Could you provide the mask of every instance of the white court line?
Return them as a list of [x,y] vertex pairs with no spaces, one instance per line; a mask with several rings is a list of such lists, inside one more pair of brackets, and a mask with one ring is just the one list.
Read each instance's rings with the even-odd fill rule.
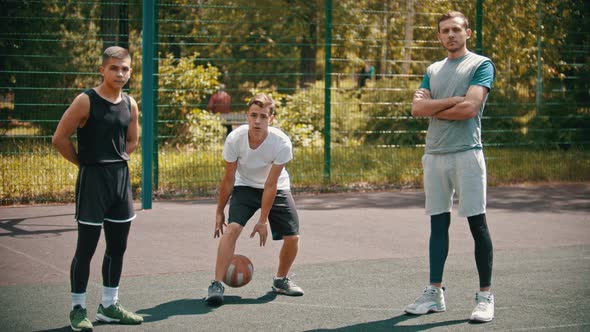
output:
[[[384,312],[398,312],[403,313],[404,308],[372,308],[362,307],[340,306],[303,303],[293,303],[273,300],[269,303],[275,304],[300,307],[320,308],[361,311]],[[522,328],[503,329],[498,331],[527,331],[546,330],[566,328],[575,328],[579,327],[590,326],[590,323],[581,323],[577,324],[567,324],[547,326],[533,326]],[[147,293],[171,292],[180,291],[186,293],[187,290],[199,290],[206,292],[206,288],[193,287],[192,288],[170,289],[162,289],[149,291],[129,292],[134,294]],[[456,307],[445,311],[449,312],[462,312],[471,310],[471,307]],[[560,305],[553,304],[548,306],[536,305],[528,305],[525,307],[532,307],[536,308],[545,307],[561,307],[566,308],[570,306],[566,304]],[[511,310],[515,308],[522,308],[522,306],[503,306],[494,308],[497,310]],[[395,327],[410,327],[413,325],[398,325]],[[253,295],[251,292],[245,295]],[[200,297],[194,299],[197,300],[202,298]]]
[[[274,303],[293,306],[308,307],[324,308],[333,309],[356,310],[375,311],[398,311],[403,312],[405,308],[378,308],[356,307],[337,306],[331,305],[312,304],[304,303],[294,303],[278,301],[271,301]],[[523,307],[540,308],[567,308],[571,305],[565,304],[553,304],[548,306],[536,305],[527,305]],[[472,310],[472,307],[454,307],[451,309],[447,308],[446,312],[459,312],[468,311]],[[509,306],[495,307],[495,311],[502,310],[512,310],[516,308],[523,308],[522,304],[521,306]],[[590,323],[585,323],[582,325],[590,325]]]
[[501,330],[497,330],[500,331],[523,331],[542,330],[553,329],[568,328],[572,328],[586,326],[590,326],[590,323],[583,323],[579,324],[565,324],[561,325],[545,326],[537,326],[522,328],[507,329]]
[[21,255],[33,261],[50,268],[51,269],[61,274],[69,276],[69,271],[65,271],[51,264],[49,264],[41,260],[30,255],[12,248],[6,246],[2,244],[0,244],[2,247],[10,251],[19,255]]
[[[0,243],[0,246],[7,250],[8,250],[14,253],[25,257],[33,261],[49,268],[56,272],[69,277],[70,272],[69,271],[69,270],[66,271],[55,266],[51,264],[49,264],[43,261],[30,255],[15,249],[9,247],[5,245]],[[88,285],[92,285],[97,287],[101,287],[103,286],[99,284],[90,280],[89,281]]]
[[[356,310],[375,311],[403,311],[405,308],[377,308],[357,307],[343,306],[327,305],[303,303],[296,303],[277,301],[270,301],[274,303],[293,306],[322,308],[333,309]],[[174,288],[143,290],[133,291],[129,290],[125,293],[132,294],[143,294],[166,293],[194,291],[200,291],[204,294],[207,292],[208,288],[198,287],[187,287],[185,288]],[[495,310],[510,310],[519,309],[524,307],[529,308],[569,308],[571,305],[566,303],[558,304],[553,303],[548,305],[538,305],[532,304],[513,306],[495,306]],[[238,294],[226,294],[226,296],[251,296],[253,299],[260,295],[256,292],[249,291]],[[461,311],[472,310],[472,307],[465,306],[461,307],[454,306],[453,308],[447,308],[446,312]],[[277,295],[278,297],[285,295]],[[585,325],[590,325],[589,323]]]
[[277,301],[270,301],[274,304],[278,304],[295,306],[308,307],[324,308],[331,309],[357,310],[368,311],[388,311],[386,312],[395,311],[403,311],[403,309],[387,308],[377,308],[355,307],[348,307],[340,306],[307,304],[293,303]]

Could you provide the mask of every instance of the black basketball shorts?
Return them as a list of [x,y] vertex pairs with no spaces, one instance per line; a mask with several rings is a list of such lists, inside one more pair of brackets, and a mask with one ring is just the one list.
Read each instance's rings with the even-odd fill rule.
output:
[[118,222],[129,222],[136,217],[133,206],[133,201],[129,171],[127,162],[116,162],[118,163],[91,165],[81,166],[78,175],[76,186],[76,213],[75,218],[79,223],[98,226],[102,225],[103,221]]
[[[293,198],[290,191],[286,190],[278,190],[269,215],[269,222],[273,240],[281,240],[284,236],[299,235],[299,223],[298,216]],[[235,186],[230,201],[228,223],[238,223],[244,227],[257,210],[261,209],[261,204],[263,189],[254,188],[246,186]]]

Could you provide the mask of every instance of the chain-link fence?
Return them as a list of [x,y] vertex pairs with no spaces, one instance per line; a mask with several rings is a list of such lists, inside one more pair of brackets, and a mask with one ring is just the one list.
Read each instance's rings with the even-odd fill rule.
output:
[[[497,77],[483,117],[483,134],[490,184],[539,181],[587,181],[590,177],[590,160],[588,150],[590,139],[590,9],[585,0],[493,1],[359,0],[155,1],[86,1],[60,0],[20,1],[5,0],[0,18],[0,149],[1,205],[34,202],[72,201],[77,169],[58,155],[50,145],[51,136],[63,112],[77,94],[100,83],[98,69],[101,50],[110,45],[128,46],[133,56],[133,74],[127,91],[141,103],[143,94],[152,93],[154,118],[153,171],[153,193],[157,198],[213,196],[223,170],[221,151],[227,126],[239,125],[248,98],[255,92],[269,92],[280,103],[275,124],[288,133],[295,144],[295,158],[288,166],[295,192],[421,186],[421,157],[428,120],[410,116],[411,98],[429,64],[447,55],[437,39],[437,18],[443,13],[454,8],[468,15],[473,34],[467,48],[490,57],[497,67]],[[154,5],[154,58],[142,60],[142,8]],[[210,98],[222,85],[231,98],[232,119],[206,110]],[[142,154],[145,150],[132,156],[131,167],[135,193],[142,191]],[[142,91],[142,68],[154,65],[154,91]],[[144,122],[141,131],[152,130]]]

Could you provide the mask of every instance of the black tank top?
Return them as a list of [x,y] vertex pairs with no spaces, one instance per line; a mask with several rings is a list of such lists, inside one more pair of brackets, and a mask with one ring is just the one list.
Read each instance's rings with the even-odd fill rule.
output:
[[129,160],[129,156],[126,151],[126,142],[128,126],[131,120],[131,106],[129,96],[123,93],[121,102],[115,104],[110,102],[101,97],[93,88],[83,92],[90,97],[90,113],[88,119],[83,128],[77,128],[78,148],[78,158],[81,165],[88,165],[104,163],[111,163],[125,161]]

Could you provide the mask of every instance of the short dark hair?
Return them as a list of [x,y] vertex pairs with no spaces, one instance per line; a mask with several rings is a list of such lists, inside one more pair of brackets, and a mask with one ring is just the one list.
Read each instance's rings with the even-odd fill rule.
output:
[[116,46],[112,46],[105,49],[102,56],[102,63],[104,64],[107,60],[111,58],[120,59],[126,59],[131,58],[130,54],[128,50],[122,47]]
[[441,16],[438,21],[438,30],[440,33],[440,23],[443,21],[454,18],[458,17],[463,19],[464,23],[464,27],[465,29],[469,29],[469,22],[466,16],[462,13],[458,11],[449,11]]
[[275,103],[273,99],[269,96],[265,94],[261,93],[256,95],[248,102],[248,111],[250,107],[250,106],[254,104],[262,108],[264,108],[269,107],[270,115],[274,115],[275,111]]

